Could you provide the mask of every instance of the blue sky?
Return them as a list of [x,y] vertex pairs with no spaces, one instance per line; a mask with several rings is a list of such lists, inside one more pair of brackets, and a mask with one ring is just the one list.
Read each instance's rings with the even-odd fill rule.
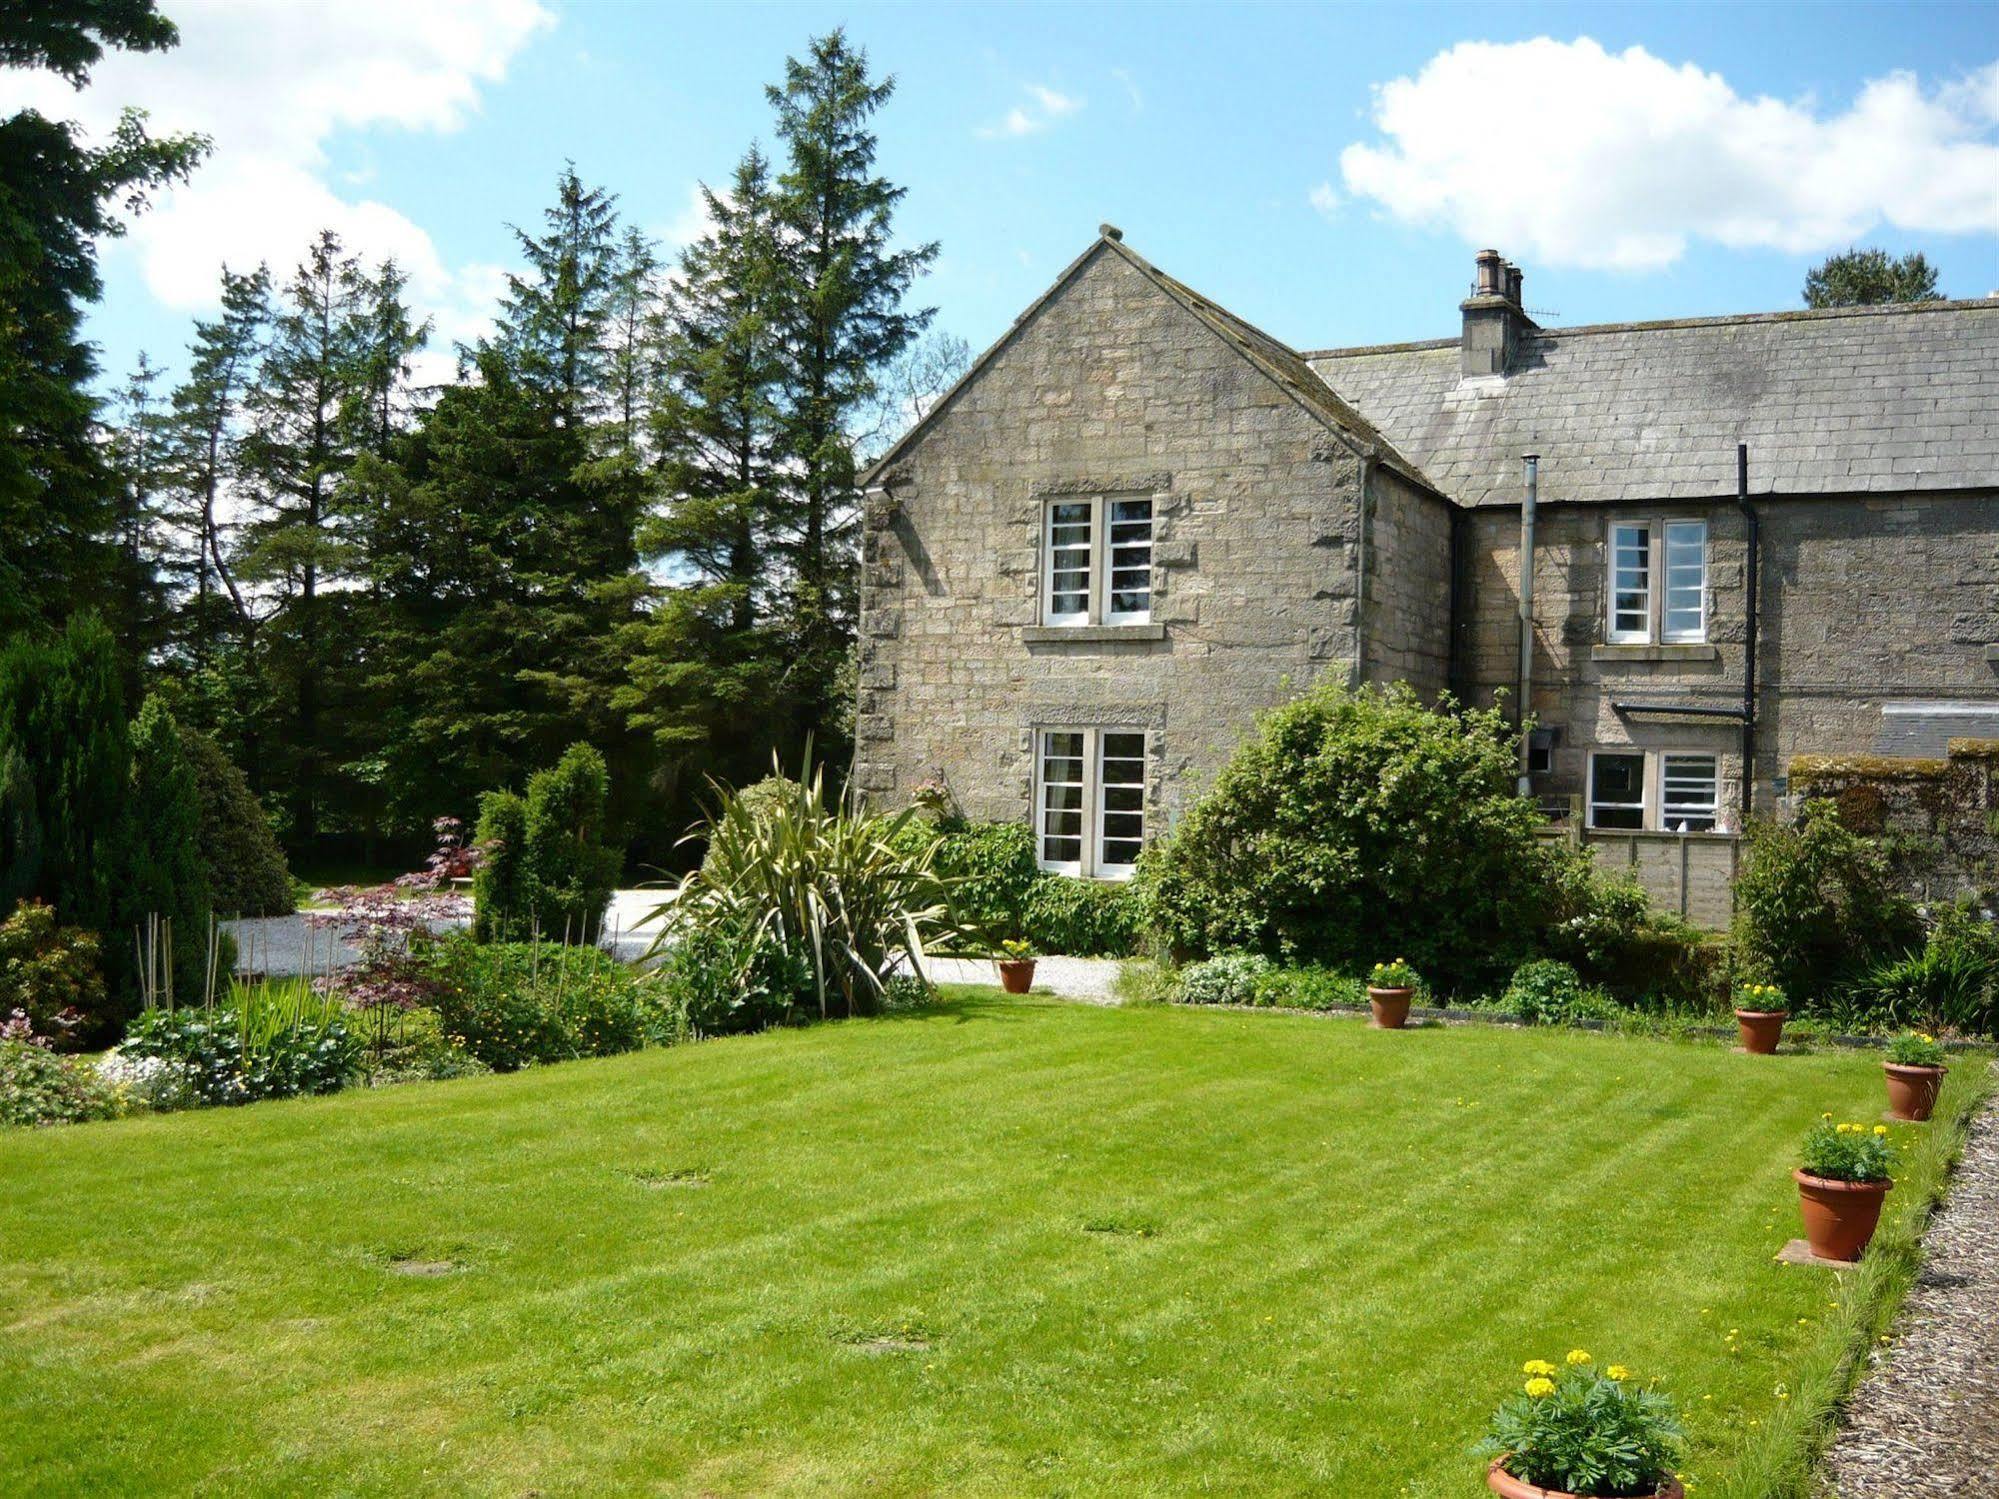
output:
[[474,334],[512,249],[505,223],[533,221],[564,159],[620,195],[627,214],[670,241],[694,232],[693,183],[724,180],[747,142],[770,135],[761,88],[810,34],[843,23],[899,89],[879,123],[882,169],[909,188],[900,229],[943,244],[937,271],[920,289],[944,327],[983,348],[1110,219],[1150,259],[1299,348],[1451,335],[1475,248],[1488,240],[1525,267],[1527,304],[1551,324],[1795,307],[1805,267],[1850,240],[1929,253],[1952,295],[1985,295],[1999,276],[1999,6],[826,6],[680,6],[523,0],[360,0],[324,7],[165,0],[186,41],[176,57],[120,59],[69,112],[91,120],[137,95],[163,121],[211,129],[219,151],[195,182],[106,253],[107,297],[92,326],[114,371],[142,348],[174,365],[218,263],[295,254],[316,219],[333,219],[358,243],[417,261],[420,293],[447,336]]

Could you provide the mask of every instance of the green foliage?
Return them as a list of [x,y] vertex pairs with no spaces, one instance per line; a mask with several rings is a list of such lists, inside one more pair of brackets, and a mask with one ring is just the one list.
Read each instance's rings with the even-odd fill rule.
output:
[[1182,972],[1178,997],[1184,1003],[1206,1005],[1252,1005],[1258,1002],[1259,988],[1276,969],[1276,965],[1259,953],[1227,953],[1189,966]]
[[1026,940],[1039,952],[1077,956],[1127,956],[1136,950],[1143,914],[1142,898],[1133,884],[1085,881],[1047,873],[1036,862],[1032,830],[1023,823],[968,823],[947,821],[935,829],[920,815],[910,820],[899,840],[911,850],[935,841],[934,867],[949,886],[953,918],[989,949],[1011,936]]
[[1809,271],[1804,285],[1804,305],[1814,309],[1941,300],[1937,271],[1920,251],[1893,258],[1878,248],[1854,249],[1830,257]]
[[348,1026],[344,1007],[336,997],[318,993],[305,980],[234,984],[224,1002],[214,1007],[152,1008],[133,1018],[118,1054],[127,1058],[158,1058],[188,1066],[194,1093],[204,1106],[233,1105],[268,1099],[331,1093],[344,1086],[360,1069],[360,1044]]
[[1128,956],[1136,950],[1143,917],[1142,898],[1130,883],[1087,881],[1041,872],[1041,878],[1032,886],[1026,905],[1026,934],[1040,952],[1077,956]]
[[1405,685],[1349,691],[1328,683],[1266,716],[1170,839],[1149,853],[1142,872],[1154,927],[1177,955],[1239,949],[1351,969],[1382,948],[1404,953],[1446,991],[1511,971],[1556,906],[1553,860],[1535,838],[1539,812],[1515,793],[1512,730],[1497,711],[1440,712],[1425,708]]
[[1919,948],[1876,962],[1851,983],[1844,994],[1843,1018],[1860,1026],[1918,1026],[1999,1039],[1999,928],[1999,924],[1984,919],[1982,911],[1969,903],[1940,910]]
[[1735,990],[1734,1003],[1737,1009],[1753,1012],[1788,1012],[1789,1002],[1784,990],[1778,985],[1752,982],[1739,984]]
[[526,939],[533,922],[533,908],[528,883],[526,802],[513,791],[497,790],[482,795],[474,842],[481,853],[473,877],[474,904],[473,935],[482,942]]
[[1548,852],[1557,890],[1554,912],[1538,938],[1545,955],[1571,964],[1585,984],[1604,987],[1626,1005],[1701,1011],[1715,1010],[1721,997],[1727,950],[1724,941],[1652,906],[1649,897],[1633,879],[1603,872],[1588,851],[1550,848]]
[[199,809],[199,847],[214,909],[219,915],[255,917],[289,914],[296,908],[291,873],[268,819],[242,772],[208,735],[181,724],[182,752],[192,772]]
[[1600,1371],[1579,1351],[1559,1368],[1543,1360],[1528,1360],[1523,1393],[1507,1398],[1493,1414],[1488,1435],[1478,1446],[1482,1456],[1503,1458],[1506,1471],[1529,1484],[1577,1495],[1652,1495],[1672,1473],[1685,1439],[1671,1400],[1659,1392]]
[[1945,1050],[1932,1036],[1925,1033],[1906,1032],[1892,1038],[1886,1050],[1886,1060],[1897,1065],[1916,1067],[1943,1067],[1948,1059]]
[[915,813],[876,816],[854,807],[828,806],[821,771],[816,770],[781,798],[759,801],[729,796],[696,834],[708,847],[701,867],[681,881],[675,900],[656,909],[662,927],[655,950],[700,933],[721,932],[737,950],[763,936],[809,963],[816,1013],[853,1015],[879,1008],[890,975],[907,967],[921,976],[926,946],[952,932],[945,885],[934,868],[934,838],[912,849],[905,836]]
[[1367,1002],[1365,981],[1323,967],[1305,966],[1301,967],[1274,967],[1255,982],[1253,1003],[1273,1007],[1317,1011],[1362,1008]]
[[739,932],[724,923],[693,929],[666,957],[659,972],[667,1006],[696,1035],[715,1035],[758,1030],[802,1018],[817,1005],[811,967],[803,953],[785,946],[766,931]]
[[593,947],[541,942],[480,944],[459,935],[420,948],[443,1036],[489,1068],[505,1073],[528,1065],[615,1054],[677,1038],[659,982]]
[[573,744],[554,767],[537,772],[528,782],[525,813],[525,885],[533,922],[543,937],[592,944],[597,938],[621,865],[620,853],[604,844],[608,775],[603,757],[593,746]]
[[407,1082],[438,1081],[485,1074],[493,1070],[445,1034],[441,1018],[435,1009],[420,1006],[396,1013],[383,1034],[381,1046],[371,1048],[363,1062],[368,1086],[388,1086]]
[[104,982],[99,962],[99,940],[95,933],[82,928],[58,925],[54,909],[38,900],[24,900],[0,926],[0,1017],[20,1012],[43,1035],[50,1034],[65,1011],[82,1017],[100,1012],[104,998]]
[[1876,962],[1914,946],[1922,934],[1915,907],[1895,888],[1883,855],[1872,843],[1844,828],[1831,801],[1808,801],[1792,825],[1758,822],[1750,826],[1747,859],[1736,884],[1737,916],[1734,940],[1739,954],[1751,976],[1780,985],[1804,1012],[1811,1013]]
[[212,901],[202,849],[202,810],[194,771],[186,755],[180,728],[159,697],[148,696],[131,728],[129,860],[121,897],[128,911],[158,917],[171,934],[176,992],[190,997],[201,993],[206,972]]
[[1836,1181],[1869,1182],[1889,1180],[1895,1153],[1886,1126],[1847,1122],[1835,1123],[1829,1114],[1808,1132],[1802,1147],[1800,1166],[1806,1174]]
[[35,1126],[76,1123],[116,1117],[122,1110],[118,1091],[103,1080],[89,1061],[63,1056],[18,1032],[25,1027],[0,1027],[0,1126]]
[[1500,1001],[1503,1008],[1529,1024],[1571,1025],[1583,1020],[1601,1020],[1615,1017],[1618,1006],[1599,990],[1585,986],[1573,966],[1558,960],[1534,960],[1516,968]]

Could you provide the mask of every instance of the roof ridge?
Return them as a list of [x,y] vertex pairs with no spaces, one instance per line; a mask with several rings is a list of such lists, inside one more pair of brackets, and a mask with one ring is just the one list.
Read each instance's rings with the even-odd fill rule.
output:
[[[1703,315],[1690,317],[1535,328],[1529,338],[1558,338],[1622,332],[1668,331],[1719,326],[1750,326],[1871,316],[1904,316],[1956,311],[1999,310],[1999,298],[1986,297],[1815,309],[1788,309],[1769,312]],[[1456,346],[1457,338],[1439,339],[1317,349],[1300,351],[1307,360],[1405,352]]]

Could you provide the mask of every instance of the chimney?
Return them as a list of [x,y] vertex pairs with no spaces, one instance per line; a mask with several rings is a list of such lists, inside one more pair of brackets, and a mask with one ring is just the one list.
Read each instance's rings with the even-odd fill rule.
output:
[[1528,334],[1535,327],[1522,308],[1522,271],[1493,249],[1483,249],[1475,257],[1476,274],[1471,296],[1462,303],[1463,325],[1461,352],[1461,376],[1466,379],[1506,375],[1514,366]]

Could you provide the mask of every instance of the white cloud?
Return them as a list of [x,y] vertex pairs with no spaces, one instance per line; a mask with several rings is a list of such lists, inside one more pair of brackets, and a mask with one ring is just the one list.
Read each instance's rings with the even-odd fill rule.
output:
[[1743,97],[1721,76],[1690,64],[1675,66],[1637,47],[1613,55],[1587,37],[1568,43],[1544,38],[1516,44],[1462,43],[1432,58],[1418,74],[1377,86],[1372,113],[1381,141],[1347,146],[1340,158],[1348,195],[1373,199],[1396,219],[1452,229],[1466,239],[1553,264],[1641,270],[1672,264],[1696,238],[1735,248],[1764,247],[1799,253],[1842,247],[1884,223],[1909,231],[1992,234],[1999,221],[1999,62],[1927,92],[1912,74],[1897,71],[1867,83],[1848,109],[1827,113],[1812,102]]
[[1329,181],[1323,181],[1311,189],[1307,195],[1310,206],[1323,216],[1330,219],[1335,216],[1341,205],[1342,199]]
[[998,123],[978,127],[974,133],[984,139],[1018,138],[1042,132],[1061,119],[1077,113],[1084,107],[1086,100],[1043,86],[1030,84],[1026,88],[1030,103],[1010,109]]
[[[110,54],[95,68],[90,88],[79,94],[51,74],[0,71],[0,109],[34,106],[52,117],[76,119],[94,134],[107,130],[126,104],[148,109],[156,131],[196,130],[213,137],[214,150],[188,183],[169,190],[133,225],[124,252],[136,256],[147,288],[166,306],[191,311],[213,306],[222,262],[244,269],[266,259],[281,280],[322,226],[336,230],[351,250],[371,260],[393,255],[410,275],[413,301],[437,317],[440,337],[480,325],[491,309],[476,302],[492,285],[494,268],[447,266],[430,235],[407,215],[379,200],[341,192],[332,184],[326,145],[340,131],[374,127],[431,132],[455,132],[478,111],[482,87],[502,80],[515,55],[554,19],[536,0],[348,0],[340,4],[270,5],[262,0],[178,0],[171,10],[183,40],[165,54]],[[340,188],[364,187],[367,172],[342,173]]]

